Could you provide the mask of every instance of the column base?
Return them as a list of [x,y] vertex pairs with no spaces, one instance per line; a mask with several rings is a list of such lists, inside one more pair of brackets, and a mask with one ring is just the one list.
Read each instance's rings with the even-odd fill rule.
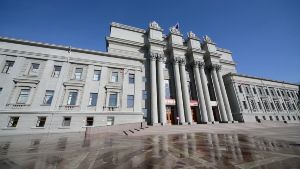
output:
[[228,123],[238,123],[238,121],[228,121]]
[[152,123],[154,124],[149,124],[152,126],[161,126],[161,123]]
[[210,122],[201,122],[198,124],[208,124]]
[[173,124],[169,123],[157,123],[160,124],[162,126],[169,126]]
[[194,122],[188,122],[188,125],[196,125],[198,123]]
[[180,122],[179,125],[187,125],[189,124],[185,122],[183,123]]
[[228,121],[221,121],[218,123],[228,123]]

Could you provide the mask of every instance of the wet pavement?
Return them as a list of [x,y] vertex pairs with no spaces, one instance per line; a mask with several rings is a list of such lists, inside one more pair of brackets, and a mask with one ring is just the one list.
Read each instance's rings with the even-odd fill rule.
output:
[[138,168],[161,168],[165,169],[170,168],[218,168],[216,169],[225,168],[286,169],[296,169],[300,168],[300,145],[292,142],[275,140],[271,139],[250,136],[245,134],[228,133],[228,134],[202,133],[193,133],[146,136],[133,136],[109,135],[93,136],[86,139],[82,133],[74,133],[72,134],[65,134],[13,136],[5,137],[0,137],[0,168],[3,169],[52,169],[57,168],[84,169],[110,169],[117,168],[121,169]]

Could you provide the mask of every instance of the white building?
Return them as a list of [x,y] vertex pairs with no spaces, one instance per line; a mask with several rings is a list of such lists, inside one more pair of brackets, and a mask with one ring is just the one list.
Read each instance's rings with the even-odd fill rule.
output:
[[[260,120],[274,118],[286,122],[290,115],[291,121],[299,121],[299,86],[292,84],[236,75],[236,66],[229,50],[220,48],[206,35],[202,41],[192,32],[188,32],[188,36],[185,40],[177,27],[171,27],[167,36],[163,34],[163,29],[155,22],[151,22],[146,30],[117,23],[111,23],[110,34],[107,38],[107,52],[103,52],[76,48],[0,37],[0,44],[0,135],[34,133],[57,132],[84,131],[86,127],[91,127],[140,122],[145,120],[150,124],[185,124],[227,122],[241,121],[240,122]],[[273,109],[276,99],[269,96],[269,108],[257,109],[252,108],[250,96],[246,93],[237,94],[235,85],[241,85],[258,86],[279,89],[295,95],[287,102],[284,95],[279,97],[288,110],[280,109]],[[249,109],[243,108],[244,100]],[[259,100],[263,96],[252,96]],[[287,116],[282,119],[278,116]],[[259,101],[254,99],[256,105]]]

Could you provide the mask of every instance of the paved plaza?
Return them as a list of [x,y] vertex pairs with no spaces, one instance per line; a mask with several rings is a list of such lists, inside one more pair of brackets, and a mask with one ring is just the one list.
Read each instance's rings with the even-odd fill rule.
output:
[[[76,169],[110,169],[117,168],[121,169],[138,168],[195,168],[246,168],[293,169],[300,168],[300,124],[254,124],[225,124],[205,125],[152,127],[132,133],[127,136],[121,133],[102,133],[85,137],[84,133],[51,134],[39,135],[32,135],[10,136],[0,137],[0,168],[7,169],[55,169],[65,168]],[[281,125],[285,125],[284,129]]]

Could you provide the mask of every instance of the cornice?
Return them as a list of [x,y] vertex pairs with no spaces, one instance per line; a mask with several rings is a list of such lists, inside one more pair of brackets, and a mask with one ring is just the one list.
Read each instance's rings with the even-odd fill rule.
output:
[[13,79],[14,83],[24,83],[37,84],[41,81],[39,80],[27,78],[15,78]]
[[187,50],[187,46],[180,45],[176,44],[171,44],[170,46],[174,49]]
[[232,54],[232,52],[230,50],[222,48],[216,47],[217,51],[227,53]]
[[284,84],[294,85],[299,87],[299,85],[295,83],[285,82],[287,81],[281,81],[275,80],[264,78],[252,76],[241,74],[233,73],[229,73],[224,76],[232,76],[232,77],[234,76],[243,77],[247,78],[260,80],[274,82]]
[[111,25],[111,27],[115,27],[124,29],[136,32],[142,33],[146,33],[146,30],[139,28],[134,27],[127,25],[121,24],[116,22],[112,22]]
[[140,42],[132,41],[124,39],[113,37],[106,37],[106,40],[110,42],[115,42],[124,44],[136,46],[141,47],[142,47],[146,44]]
[[230,61],[222,59],[220,59],[220,63],[227,64],[235,66],[237,64],[233,61]]
[[154,44],[161,45],[162,46],[166,46],[167,43],[164,41],[162,41],[154,39],[149,38],[148,41],[151,45],[151,43]]

